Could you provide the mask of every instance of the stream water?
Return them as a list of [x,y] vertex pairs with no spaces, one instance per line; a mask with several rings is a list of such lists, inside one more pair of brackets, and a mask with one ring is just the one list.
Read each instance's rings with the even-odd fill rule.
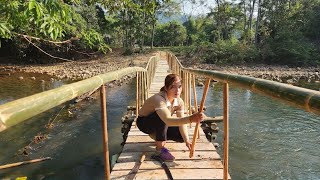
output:
[[[247,90],[240,89],[230,86],[230,146],[229,156],[230,174],[233,179],[320,179],[320,117],[264,96],[259,95]],[[0,170],[0,179],[22,177],[28,177],[28,179],[52,179],[61,180],[78,179],[82,180],[93,179],[104,179],[104,167],[102,147],[102,134],[100,116],[100,100],[98,95],[96,99],[86,100],[73,105],[65,104],[23,122],[0,133],[0,165],[31,159],[50,156],[53,160],[8,169]],[[108,129],[109,139],[110,158],[115,160],[122,147],[121,118],[126,112],[126,106],[135,104],[135,80],[120,87],[115,87],[107,90]],[[0,104],[32,94],[60,86],[68,82],[52,80],[48,76],[27,74],[23,81],[14,76],[0,77]],[[222,115],[222,88],[219,84],[209,90],[206,103],[207,109],[206,114],[213,116]],[[46,138],[38,143],[31,143],[33,138],[41,132]],[[222,148],[222,123],[218,124],[220,129],[217,140]],[[54,128],[44,128],[49,121],[54,121]],[[30,144],[31,148],[27,150],[28,156],[23,155],[23,148]],[[198,99],[201,98],[203,88],[197,87]],[[35,76],[37,80],[31,80],[28,76]],[[317,83],[313,89],[320,88]],[[222,149],[218,148],[222,157]]]

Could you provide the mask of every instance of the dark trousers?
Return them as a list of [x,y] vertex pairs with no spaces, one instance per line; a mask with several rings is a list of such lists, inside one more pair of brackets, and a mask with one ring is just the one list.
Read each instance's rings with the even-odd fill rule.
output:
[[173,140],[179,142],[183,142],[183,139],[180,133],[179,129],[180,128],[176,126],[174,127],[168,127],[160,118],[156,112],[153,113],[145,117],[138,117],[137,122],[136,122],[139,129],[141,131],[147,134],[151,134],[155,133],[156,137],[155,141],[160,141]]

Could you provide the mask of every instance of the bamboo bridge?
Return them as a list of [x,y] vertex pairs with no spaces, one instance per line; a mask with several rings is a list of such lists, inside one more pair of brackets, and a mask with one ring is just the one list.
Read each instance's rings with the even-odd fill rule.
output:
[[[197,97],[194,85],[196,77],[203,77],[207,79],[204,93],[209,86],[210,80],[218,81],[224,84],[223,93],[223,111],[222,118],[224,126],[223,133],[223,158],[220,157],[212,143],[208,142],[202,130],[198,131],[199,124],[190,126],[189,133],[194,142],[198,142],[194,146],[195,150],[194,155],[190,160],[188,150],[183,143],[168,142],[167,146],[176,158],[176,161],[167,163],[174,179],[231,179],[228,171],[229,163],[229,153],[228,117],[229,113],[228,102],[229,83],[274,98],[316,114],[320,114],[320,92],[266,80],[244,76],[230,74],[214,71],[184,68],[175,56],[168,52],[160,52],[155,56],[151,57],[147,64],[146,68],[138,67],[130,67],[100,75],[81,81],[30,96],[0,105],[0,132],[41,113],[84,94],[95,90],[100,89],[101,103],[101,113],[103,133],[103,141],[105,165],[105,175],[106,179],[167,179],[166,173],[161,167],[160,163],[150,158],[155,148],[153,141],[148,135],[141,133],[133,122],[121,154],[112,170],[110,171],[109,158],[107,124],[106,93],[106,88],[104,84],[120,78],[128,74],[136,73],[137,78],[136,95],[136,107],[141,107],[145,99],[156,93],[163,85],[165,76],[169,73],[175,73],[180,75],[183,79],[183,93],[181,96],[185,103],[186,114],[192,114],[192,107],[198,107],[196,98],[193,100],[194,104],[191,104],[191,97]],[[200,111],[204,105],[201,102]],[[140,108],[136,108],[136,115]],[[197,136],[195,132],[200,132]]]

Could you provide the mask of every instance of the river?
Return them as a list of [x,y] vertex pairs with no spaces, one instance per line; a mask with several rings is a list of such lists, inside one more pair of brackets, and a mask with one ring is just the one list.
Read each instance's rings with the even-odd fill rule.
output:
[[[235,179],[320,179],[320,123],[320,117],[264,96],[231,86],[230,91],[230,149],[229,154],[230,160],[229,164],[231,177]],[[104,179],[104,172],[102,146],[102,134],[100,116],[100,102],[98,94],[95,99],[87,100],[71,105],[65,104],[23,122],[0,133],[0,165],[25,160],[49,156],[54,159],[44,162],[7,169],[0,171],[0,179],[8,178],[25,177],[29,179],[54,179],[59,180],[68,179]],[[115,87],[107,90],[108,129],[109,139],[110,158],[114,160],[122,147],[121,118],[126,112],[126,106],[135,104],[135,80],[120,87]],[[19,75],[0,77],[1,88],[0,93],[0,104],[19,98],[63,85],[68,82],[53,80],[43,75],[33,75],[27,74],[23,80],[17,80]],[[219,84],[214,88],[210,88],[206,103],[207,109],[206,114],[211,116],[222,115],[222,88]],[[21,149],[29,144],[35,136],[41,133],[47,138],[37,144],[31,143],[31,149],[27,149],[28,156],[23,155]],[[220,129],[217,140],[221,144],[218,150],[222,157],[222,123],[218,124]],[[44,128],[48,121],[54,121],[54,128]],[[199,102],[203,88],[197,86]],[[37,80],[31,80],[30,76],[35,76]],[[316,85],[315,89],[320,87]]]

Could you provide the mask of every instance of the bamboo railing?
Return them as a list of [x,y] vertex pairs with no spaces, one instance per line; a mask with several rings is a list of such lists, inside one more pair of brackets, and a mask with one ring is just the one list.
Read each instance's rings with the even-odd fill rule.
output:
[[148,95],[145,93],[150,86],[152,78],[153,77],[157,62],[159,61],[159,55],[150,58],[147,64],[146,68],[138,67],[129,67],[99,75],[80,81],[66,85],[50,90],[19,99],[0,105],[0,132],[6,129],[39,114],[64,103],[84,94],[88,92],[91,92],[100,88],[101,106],[101,116],[103,132],[103,142],[105,165],[105,175],[106,179],[110,179],[109,151],[108,146],[107,118],[106,99],[106,89],[104,84],[118,79],[128,74],[136,73],[138,82],[137,85],[137,104],[141,105]]
[[216,71],[195,69],[187,68],[183,67],[179,61],[176,56],[168,52],[167,55],[167,60],[170,68],[173,73],[179,74],[182,78],[184,90],[181,96],[185,103],[185,107],[190,111],[191,103],[190,99],[191,95],[190,90],[191,85],[190,78],[190,74],[193,78],[197,76],[203,77],[224,83],[223,94],[223,105],[224,141],[224,155],[223,159],[224,167],[224,179],[227,179],[228,175],[228,164],[229,134],[228,121],[229,112],[228,103],[229,83],[233,84],[240,87],[257,92],[263,95],[272,97],[279,100],[283,101],[288,104],[301,108],[305,110],[316,114],[320,114],[320,92],[277,82],[262,79],[239,75],[225,73]]

